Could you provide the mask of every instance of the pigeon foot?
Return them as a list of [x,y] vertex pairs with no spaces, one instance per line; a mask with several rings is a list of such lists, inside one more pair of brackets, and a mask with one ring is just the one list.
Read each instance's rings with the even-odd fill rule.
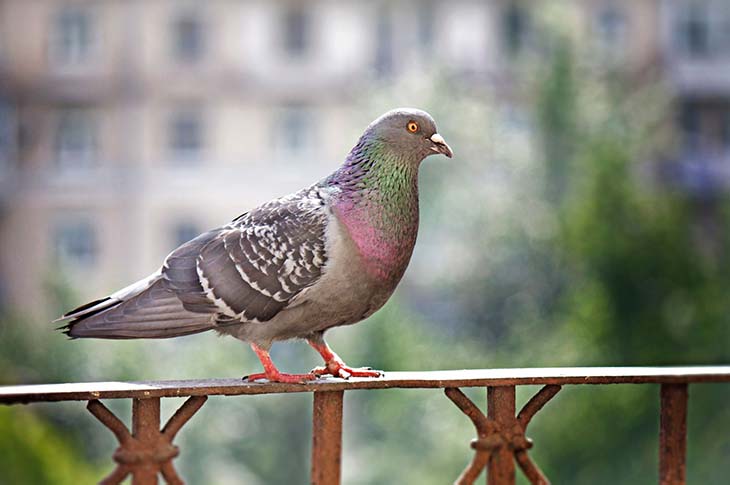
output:
[[367,367],[357,368],[352,368],[344,364],[344,362],[334,360],[329,362],[323,367],[315,367],[310,373],[316,377],[320,377],[326,375],[331,375],[335,377],[339,377],[345,379],[352,377],[380,377],[384,375],[384,372]]
[[322,356],[325,362],[324,367],[316,367],[310,373],[318,377],[325,375],[330,375],[346,379],[353,377],[381,377],[384,373],[378,370],[374,370],[368,367],[360,368],[352,368],[346,365],[344,361],[332,350],[324,340],[322,334],[318,334],[308,339],[308,343]]
[[274,364],[270,357],[268,350],[254,343],[250,343],[251,347],[257,355],[264,368],[264,372],[244,376],[243,379],[248,382],[253,382],[260,379],[266,379],[270,382],[289,383],[304,383],[317,378],[317,376],[312,374],[289,374],[280,372]]

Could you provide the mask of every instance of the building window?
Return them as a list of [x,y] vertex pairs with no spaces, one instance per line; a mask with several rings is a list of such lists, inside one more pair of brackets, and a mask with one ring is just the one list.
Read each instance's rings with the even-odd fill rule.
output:
[[702,128],[701,123],[701,112],[698,106],[694,103],[690,102],[686,102],[681,106],[680,117],[680,124],[683,134],[683,139],[684,149],[688,152],[695,152],[700,149]]
[[172,31],[172,45],[173,55],[176,60],[183,63],[194,63],[199,61],[203,57],[205,47],[204,40],[204,30],[202,21],[200,17],[194,13],[189,12],[181,15],[173,22]]
[[678,24],[675,30],[677,37],[677,41],[682,52],[692,57],[702,57],[710,54],[710,32],[707,5],[700,3],[693,3],[683,8],[679,9]]
[[282,111],[277,124],[277,146],[282,154],[287,155],[303,155],[310,151],[313,146],[313,118],[308,109],[302,106],[290,106]]
[[170,152],[174,160],[186,162],[189,161],[198,161],[201,157],[204,143],[203,138],[203,123],[201,114],[198,109],[180,109],[171,115],[168,128],[168,142]]
[[88,9],[80,6],[68,6],[61,9],[56,16],[53,31],[52,44],[50,48],[54,62],[59,65],[68,66],[81,65],[89,61],[92,53],[93,33],[92,19]]
[[178,247],[200,235],[202,232],[197,224],[186,221],[177,224],[173,227],[171,237],[174,248]]
[[391,12],[387,7],[383,7],[378,13],[376,22],[377,22],[375,34],[376,35],[375,66],[376,73],[380,76],[387,76],[392,74],[394,65],[393,52],[393,33],[392,16]]
[[617,6],[607,6],[599,11],[596,23],[596,27],[599,44],[603,53],[611,57],[617,57],[622,54],[625,43],[627,23],[626,18],[622,11]]
[[53,238],[57,260],[61,265],[69,267],[88,267],[93,265],[97,259],[97,244],[95,231],[93,225],[88,221],[74,221],[65,223],[56,227]]
[[0,97],[0,171],[7,168],[10,164],[16,152],[17,142],[17,136],[15,114],[13,109],[9,102]]
[[310,20],[304,7],[297,6],[293,6],[286,9],[284,13],[283,23],[284,35],[284,48],[286,53],[291,57],[300,57],[306,54],[309,47],[310,37]]
[[79,169],[88,168],[95,165],[97,152],[96,131],[92,114],[88,109],[80,108],[69,108],[61,111],[58,116],[55,139],[55,153],[56,165],[62,169]]
[[503,14],[502,29],[503,42],[505,51],[512,57],[520,55],[527,48],[527,40],[529,32],[529,21],[528,14],[522,6],[516,3],[512,3],[506,9]]

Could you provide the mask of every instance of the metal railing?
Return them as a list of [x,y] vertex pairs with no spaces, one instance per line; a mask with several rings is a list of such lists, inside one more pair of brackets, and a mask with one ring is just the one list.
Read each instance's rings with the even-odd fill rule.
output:
[[[361,389],[423,388],[444,389],[446,395],[475,425],[477,437],[470,443],[474,453],[472,461],[454,483],[462,485],[472,484],[486,467],[488,485],[509,485],[515,483],[516,463],[532,484],[549,484],[548,480],[527,453],[533,444],[524,434],[534,415],[566,385],[639,384],[661,384],[660,404],[659,484],[664,485],[685,484],[686,431],[688,384],[730,382],[730,366],[714,367],[642,367],[502,369],[417,372],[388,372],[383,378],[341,379],[322,379],[304,384],[249,383],[234,379],[140,382],[98,382],[0,387],[0,404],[14,404],[47,401],[88,400],[87,409],[116,435],[120,445],[112,457],[119,466],[99,483],[118,484],[131,474],[133,485],[157,484],[160,473],[168,484],[183,484],[171,462],[180,452],[172,442],[178,431],[203,405],[209,396],[312,392],[314,400],[311,483],[317,485],[340,484],[343,398],[345,391]],[[132,398],[132,432],[98,400]],[[160,398],[187,397],[189,398],[160,430]],[[529,400],[519,413],[515,414],[515,388],[522,385],[540,385],[545,386]],[[461,387],[487,387],[487,415],[461,391]]]

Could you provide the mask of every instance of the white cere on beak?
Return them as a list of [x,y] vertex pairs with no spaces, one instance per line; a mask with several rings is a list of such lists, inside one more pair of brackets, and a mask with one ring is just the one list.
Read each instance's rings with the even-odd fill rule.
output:
[[430,137],[431,141],[437,144],[445,144],[445,140],[444,139],[439,133],[435,133]]

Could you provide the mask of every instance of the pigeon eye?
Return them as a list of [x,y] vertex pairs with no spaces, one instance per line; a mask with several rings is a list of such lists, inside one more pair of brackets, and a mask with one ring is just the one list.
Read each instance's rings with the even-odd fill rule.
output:
[[416,133],[419,129],[419,125],[414,121],[410,121],[407,125],[407,130],[412,133]]

